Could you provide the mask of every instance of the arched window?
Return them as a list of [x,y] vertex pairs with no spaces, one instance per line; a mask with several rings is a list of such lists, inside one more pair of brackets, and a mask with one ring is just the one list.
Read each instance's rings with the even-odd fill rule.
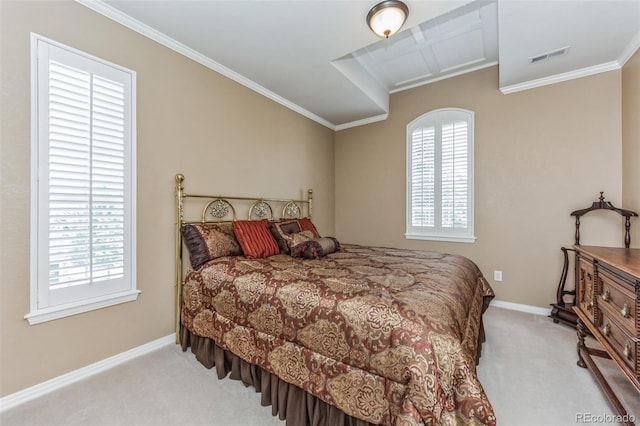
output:
[[406,238],[451,241],[474,242],[473,161],[474,112],[462,109],[448,108],[435,110],[418,117],[407,126],[407,201]]

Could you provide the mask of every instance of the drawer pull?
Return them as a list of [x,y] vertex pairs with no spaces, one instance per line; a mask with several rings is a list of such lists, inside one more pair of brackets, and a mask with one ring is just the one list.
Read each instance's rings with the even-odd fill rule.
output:
[[608,290],[604,290],[601,294],[603,301],[608,302],[610,299],[610,294]]
[[623,352],[624,357],[628,359],[629,360],[631,360],[631,343],[629,342],[627,342],[624,347]]
[[631,314],[631,308],[629,304],[625,302],[620,312],[623,318],[629,318]]
[[605,337],[609,336],[611,327],[609,323],[608,323],[604,325],[603,325],[600,330]]

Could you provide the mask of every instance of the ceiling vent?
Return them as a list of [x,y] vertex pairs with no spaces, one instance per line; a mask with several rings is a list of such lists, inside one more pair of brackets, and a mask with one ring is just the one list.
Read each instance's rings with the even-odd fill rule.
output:
[[541,62],[549,59],[554,57],[561,56],[567,54],[570,47],[571,46],[569,46],[559,49],[529,58],[529,61],[531,64]]

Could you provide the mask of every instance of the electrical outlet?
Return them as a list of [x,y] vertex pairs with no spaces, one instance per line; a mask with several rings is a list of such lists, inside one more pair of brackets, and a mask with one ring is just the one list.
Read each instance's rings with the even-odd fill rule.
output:
[[496,270],[495,272],[494,270],[494,281],[499,282],[503,281],[502,280],[502,271],[500,271]]

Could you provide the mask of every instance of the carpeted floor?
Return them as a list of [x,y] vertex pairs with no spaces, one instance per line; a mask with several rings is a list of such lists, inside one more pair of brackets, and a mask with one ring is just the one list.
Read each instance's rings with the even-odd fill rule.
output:
[[[201,425],[218,426],[281,425],[285,423],[271,416],[271,407],[260,407],[260,394],[236,381],[217,379],[214,372],[203,368],[190,352],[182,352],[178,346],[168,346],[35,400],[0,413],[1,426],[72,425],[110,426],[129,425]],[[554,323],[546,317],[491,307],[485,317],[487,339],[478,368],[478,375],[494,407],[499,426],[556,426],[586,423],[617,424],[614,413],[590,372],[577,366],[575,329]],[[609,361],[601,361],[602,366],[626,405],[633,414],[640,417],[640,397]]]
[[[548,317],[489,307],[486,317],[487,340],[483,346],[482,357],[478,366],[478,376],[494,408],[499,425],[541,426],[546,425],[558,426],[588,423],[619,424],[614,417],[615,412],[602,392],[591,371],[576,366],[577,357],[576,346],[577,341],[576,330],[566,325],[554,324]],[[631,413],[636,414],[636,419],[640,420],[640,397],[631,384],[610,360],[596,361]],[[590,337],[586,344],[597,347],[597,343]]]

